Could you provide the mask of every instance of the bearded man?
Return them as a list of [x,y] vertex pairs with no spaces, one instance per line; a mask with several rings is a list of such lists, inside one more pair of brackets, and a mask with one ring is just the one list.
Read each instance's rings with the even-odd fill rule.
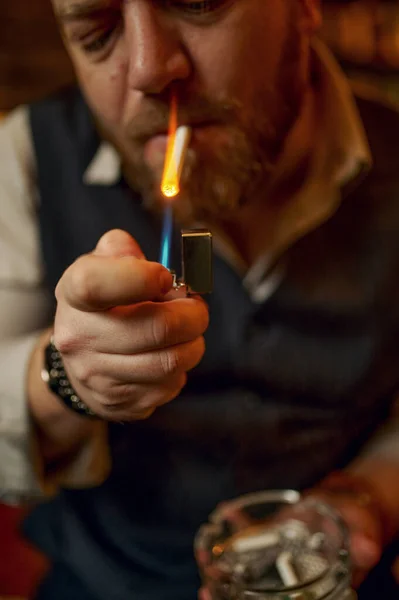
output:
[[[1,393],[2,416],[0,484],[7,499],[41,498],[26,525],[27,536],[51,559],[52,569],[36,594],[37,600],[195,599],[200,584],[192,549],[195,532],[218,503],[255,490],[291,488],[318,493],[339,509],[349,528],[356,587],[379,562],[389,572],[386,550],[397,534],[399,519],[399,448],[394,410],[399,381],[399,179],[395,151],[399,130],[399,117],[393,109],[365,97],[355,97],[338,65],[316,36],[321,20],[319,0],[53,0],[55,13],[76,71],[79,86],[31,106],[19,108],[3,123],[0,133],[1,245],[0,279]],[[178,101],[178,124],[190,126],[192,133],[179,194],[174,204],[177,228],[204,225],[212,230],[215,242],[213,294],[207,298],[184,297],[173,289],[171,272],[157,262],[163,201],[160,188],[172,96]],[[48,384],[57,368],[62,371],[64,391]],[[361,594],[373,593],[371,579],[366,579]]]

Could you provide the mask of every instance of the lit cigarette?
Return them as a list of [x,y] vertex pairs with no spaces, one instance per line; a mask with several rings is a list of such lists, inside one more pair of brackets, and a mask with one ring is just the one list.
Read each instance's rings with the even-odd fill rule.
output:
[[[175,130],[176,116],[176,105],[172,102],[171,119],[163,175],[161,185],[161,190],[163,195],[168,198],[173,198],[180,192],[180,178],[190,138],[191,131],[189,127],[183,125]],[[163,229],[161,243],[161,252],[160,261],[163,266],[169,268],[171,249],[173,225],[173,220],[172,203],[165,204],[164,210]]]
[[163,195],[169,198],[177,195],[180,190],[179,184],[185,158],[191,135],[191,129],[187,126],[180,126],[175,133],[169,136],[164,171],[161,186],[161,188]]
[[181,174],[188,146],[190,141],[191,133],[191,129],[187,126],[180,126],[176,132],[175,142],[173,152],[173,158],[176,169],[178,180],[180,181]]

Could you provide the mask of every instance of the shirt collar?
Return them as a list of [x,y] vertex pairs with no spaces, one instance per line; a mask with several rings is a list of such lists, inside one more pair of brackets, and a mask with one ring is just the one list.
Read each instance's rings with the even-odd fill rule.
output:
[[86,185],[91,185],[110,186],[116,184],[119,180],[121,176],[121,162],[120,157],[115,148],[107,142],[102,141],[94,157],[87,168],[83,176],[83,180]]
[[317,60],[320,79],[321,100],[325,117],[324,134],[329,146],[329,154],[331,158],[331,181],[341,187],[346,185],[362,171],[371,167],[372,163],[372,156],[366,133],[357,106],[352,86],[349,79],[343,72],[331,52],[321,40],[315,39],[313,43],[314,54]]
[[[280,280],[282,264],[277,264],[276,259],[297,240],[329,219],[338,208],[344,196],[343,190],[355,184],[361,173],[371,166],[372,158],[365,130],[359,114],[350,84],[330,52],[321,41],[315,40],[313,46],[315,65],[318,75],[318,84],[316,90],[317,108],[320,126],[307,179],[295,195],[281,209],[273,224],[273,239],[268,241],[268,245],[263,254],[248,270],[242,269],[243,282],[255,301],[261,302],[271,293],[270,284],[272,280],[276,286]],[[277,276],[265,278],[265,273],[270,273],[276,263],[277,265]]]

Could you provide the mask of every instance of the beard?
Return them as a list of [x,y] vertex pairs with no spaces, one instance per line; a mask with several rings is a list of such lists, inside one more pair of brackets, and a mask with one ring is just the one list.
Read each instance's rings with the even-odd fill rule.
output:
[[[240,208],[249,204],[255,198],[264,197],[287,138],[300,113],[307,83],[301,77],[301,40],[294,20],[288,30],[287,36],[276,73],[275,81],[260,85],[257,97],[250,106],[244,106],[239,100],[213,101],[203,97],[190,98],[184,90],[176,88],[179,123],[209,123],[215,125],[220,135],[216,137],[216,143],[210,144],[198,151],[191,146],[188,150],[181,178],[181,191],[173,201],[175,216],[184,227],[196,221],[211,223],[220,218],[227,218]],[[124,174],[130,186],[139,192],[146,207],[155,212],[161,212],[165,203],[160,187],[164,155],[159,157],[159,164],[151,168],[144,159],[144,145],[154,134],[168,130],[170,99],[157,97],[146,100],[142,110],[130,123],[119,140],[113,140],[122,157]]]

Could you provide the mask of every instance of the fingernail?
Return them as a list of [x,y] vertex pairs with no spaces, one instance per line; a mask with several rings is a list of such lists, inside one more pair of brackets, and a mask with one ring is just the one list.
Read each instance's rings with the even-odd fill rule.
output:
[[172,286],[172,276],[169,271],[165,270],[163,270],[160,277],[161,293],[165,294],[169,292]]

